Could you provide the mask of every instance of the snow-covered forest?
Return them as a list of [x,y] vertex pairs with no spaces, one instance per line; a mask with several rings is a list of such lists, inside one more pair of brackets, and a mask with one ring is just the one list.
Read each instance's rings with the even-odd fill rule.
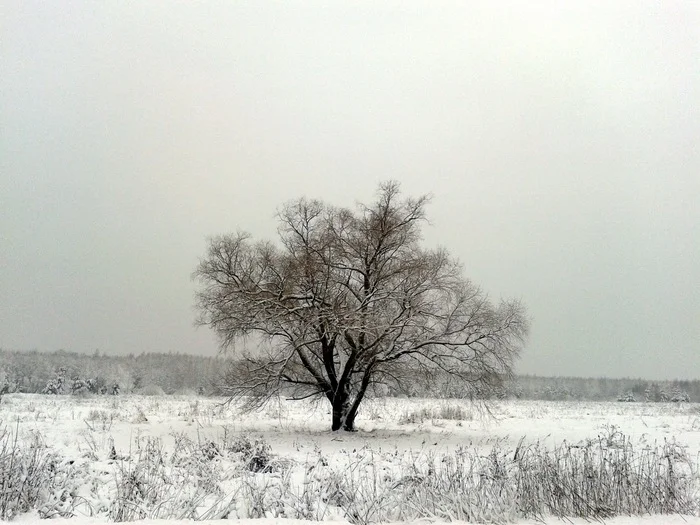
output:
[[104,388],[111,394],[116,384],[120,393],[168,393],[194,393],[211,394],[215,377],[224,360],[217,357],[204,357],[182,354],[145,353],[138,355],[113,356],[96,352],[91,355],[65,351],[49,352],[25,352],[0,350],[0,389],[5,384],[8,392],[42,393],[50,383],[61,384],[61,388],[46,393],[80,393],[81,387],[75,388],[76,380],[81,385],[91,381],[97,393]]

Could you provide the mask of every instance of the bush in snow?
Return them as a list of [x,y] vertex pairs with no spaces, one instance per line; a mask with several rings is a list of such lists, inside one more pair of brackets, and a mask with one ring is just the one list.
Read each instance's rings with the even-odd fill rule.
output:
[[685,392],[679,390],[675,390],[671,398],[671,401],[677,403],[682,402],[689,403],[690,401],[690,396]]
[[94,378],[89,378],[85,380],[85,383],[89,392],[93,394],[106,394],[107,390],[106,382],[104,378],[98,376]]
[[247,436],[241,436],[227,444],[226,448],[230,451],[241,455],[246,469],[252,472],[269,472],[273,470],[271,463],[271,446],[262,438],[252,440]]
[[634,395],[631,391],[623,394],[618,397],[618,401],[621,402],[635,402],[636,400]]
[[71,388],[71,395],[79,395],[83,396],[88,394],[90,391],[87,382],[76,376],[72,381]]
[[42,394],[56,395],[63,394],[64,392],[66,381],[66,376],[67,372],[66,368],[62,367],[57,370],[54,378],[50,379],[42,391]]

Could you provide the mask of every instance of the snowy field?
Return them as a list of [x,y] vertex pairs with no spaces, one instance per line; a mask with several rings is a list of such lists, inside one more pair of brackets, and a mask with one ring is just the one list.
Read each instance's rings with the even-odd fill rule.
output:
[[[66,516],[71,525],[106,521],[169,520],[263,519],[266,524],[299,520],[349,522],[362,525],[378,522],[452,521],[536,523],[538,517],[550,523],[563,523],[548,507],[537,507],[537,501],[551,501],[543,491],[545,475],[555,477],[562,463],[574,474],[561,486],[612,472],[600,487],[619,491],[618,495],[600,494],[600,501],[637,508],[635,485],[615,481],[624,469],[638,473],[624,479],[647,479],[677,500],[683,492],[683,508],[699,509],[700,501],[698,471],[700,456],[700,404],[669,404],[504,401],[494,404],[490,416],[458,400],[368,399],[358,417],[356,433],[331,433],[328,407],[304,402],[282,402],[245,416],[219,399],[195,397],[102,396],[89,398],[16,394],[4,396],[0,408],[0,430],[5,486],[9,469],[18,469],[12,450],[21,451],[25,471],[51,473],[39,486],[26,488],[35,502],[12,520],[21,523]],[[606,523],[700,524],[699,518],[655,514],[651,516],[605,518]],[[590,519],[618,512],[574,500],[570,507]],[[652,508],[673,508],[670,501],[654,501]],[[516,494],[523,490],[533,495],[516,504]],[[3,504],[21,506],[21,502],[9,502],[6,491]],[[577,474],[597,465],[597,472]],[[517,485],[510,480],[517,465]],[[587,523],[582,517],[565,522]],[[595,464],[596,454],[606,456]]]

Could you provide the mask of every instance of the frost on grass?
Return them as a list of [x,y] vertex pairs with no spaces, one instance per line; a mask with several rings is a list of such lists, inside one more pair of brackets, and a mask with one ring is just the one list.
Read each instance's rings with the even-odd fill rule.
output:
[[[700,484],[697,452],[673,440],[671,431],[685,430],[685,437],[700,433],[693,425],[698,407],[679,407],[676,420],[663,413],[652,416],[651,408],[612,403],[580,406],[554,404],[503,404],[498,425],[504,426],[519,412],[517,428],[530,419],[545,428],[569,414],[571,422],[588,414],[603,419],[612,412],[641,422],[646,430],[657,428],[663,437],[631,436],[614,424],[599,426],[593,437],[570,440],[496,438],[472,444],[468,438],[480,425],[467,405],[455,402],[385,400],[370,406],[364,424],[375,425],[362,446],[357,434],[337,437],[311,427],[308,413],[289,413],[285,423],[262,413],[246,421],[214,402],[137,397],[114,400],[38,398],[13,395],[4,402],[0,430],[0,519],[9,520],[31,511],[42,517],[91,517],[113,521],[152,519],[288,518],[319,521],[338,520],[359,524],[411,521],[421,519],[494,523],[554,517],[594,520],[620,515],[670,514],[700,515]],[[456,435],[451,448],[433,447],[439,435],[452,432]],[[412,438],[409,448],[396,446],[397,436]],[[315,439],[327,439],[323,447],[313,444]],[[280,425],[272,432],[264,424]]]

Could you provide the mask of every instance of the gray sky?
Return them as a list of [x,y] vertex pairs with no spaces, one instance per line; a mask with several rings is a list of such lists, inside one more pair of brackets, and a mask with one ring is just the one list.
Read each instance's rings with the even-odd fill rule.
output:
[[700,6],[697,2],[415,2],[410,0],[373,2],[3,2],[0,12],[0,344],[3,348],[113,352],[172,351],[215,354],[216,342],[207,329],[193,329],[193,284],[189,277],[205,249],[205,237],[242,228],[262,237],[274,236],[276,206],[302,194],[345,206],[372,198],[379,180],[398,179],[407,194],[433,193],[426,244],[443,245],[464,262],[466,274],[494,297],[520,297],[528,306],[534,328],[517,370],[524,373],[695,378],[700,376]]

